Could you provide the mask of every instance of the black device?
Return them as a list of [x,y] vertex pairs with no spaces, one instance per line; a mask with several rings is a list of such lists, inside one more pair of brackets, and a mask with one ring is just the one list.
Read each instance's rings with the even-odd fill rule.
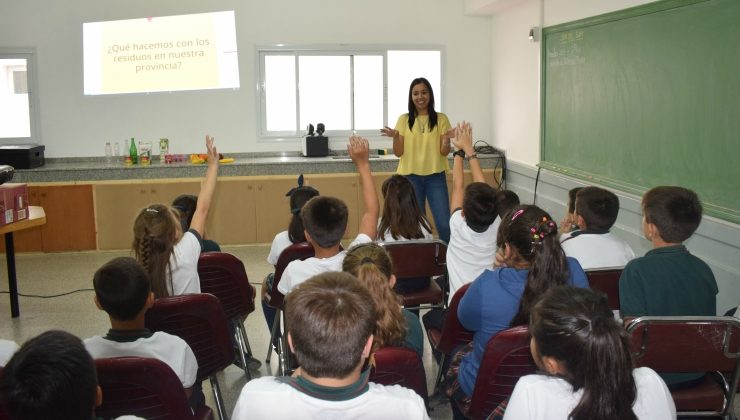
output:
[[4,165],[0,165],[0,184],[3,184],[7,182],[11,181],[14,175],[14,169],[12,166]]
[[9,165],[16,169],[30,169],[43,166],[45,162],[44,155],[45,145],[37,145],[27,144],[25,145],[0,145],[0,165]]
[[320,135],[316,136],[307,136],[302,139],[302,154],[307,157],[324,157],[328,156],[329,152],[328,141],[328,137]]

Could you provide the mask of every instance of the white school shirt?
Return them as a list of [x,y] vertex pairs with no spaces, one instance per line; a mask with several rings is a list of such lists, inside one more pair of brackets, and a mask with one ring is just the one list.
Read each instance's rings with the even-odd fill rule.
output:
[[589,233],[586,231],[577,231],[562,235],[561,243],[565,254],[578,260],[584,270],[615,267],[623,267],[636,256],[634,252],[627,242],[620,238],[610,233]]
[[413,391],[398,385],[386,386],[368,382],[369,389],[355,398],[341,401],[331,401],[310,396],[283,382],[278,381],[275,377],[260,377],[247,382],[240,393],[231,418],[233,420],[250,420],[273,419],[277,420],[312,419],[332,420],[347,419],[370,420],[381,419],[428,420],[429,418],[422,398]]
[[[331,257],[327,258],[322,258],[312,257],[305,260],[296,260],[289,263],[285,269],[278,284],[278,289],[282,294],[286,295],[301,283],[314,276],[325,272],[336,271],[342,271],[342,263],[346,253],[346,249]],[[348,249],[360,244],[372,242],[372,238],[361,232],[352,242]]]
[[267,259],[268,263],[274,266],[277,264],[280,254],[288,247],[294,243],[290,239],[288,230],[286,230],[277,234],[274,238]]
[[[171,271],[172,285],[167,280],[167,286],[170,296],[176,296],[193,293],[201,293],[200,281],[197,269],[198,261],[201,251],[201,239],[197,232],[193,230],[188,230],[174,247],[169,263]],[[167,275],[169,278],[169,271]]]
[[[569,414],[580,401],[583,391],[573,392],[572,387],[566,380],[557,377],[542,375],[528,375],[519,379],[510,398],[505,411],[504,420],[567,420]],[[649,368],[642,367],[633,370],[637,391],[636,400],[631,408],[639,420],[667,420],[676,418],[675,404],[667,387],[658,374]]]
[[500,216],[496,218],[486,231],[480,233],[472,230],[466,223],[461,210],[457,208],[450,217],[450,239],[446,256],[450,291],[448,301],[452,299],[456,291],[464,285],[473,281],[486,269],[492,269],[497,249],[496,242],[497,232],[501,221]]
[[151,337],[138,339],[131,342],[120,342],[108,339],[101,336],[94,336],[84,340],[85,347],[94,359],[117,357],[141,357],[157,359],[165,363],[176,373],[184,388],[192,387],[196,379],[198,368],[198,364],[194,354],[188,344],[182,338],[163,332],[159,331],[153,333]]
[[[378,242],[389,243],[396,242],[409,241],[410,239],[404,237],[400,237],[395,240],[391,234],[390,229],[387,229],[383,234],[378,237]],[[421,230],[423,234],[423,238],[413,239],[416,240],[430,240],[434,238],[431,232],[421,225],[420,226]]]
[[12,357],[13,355],[19,348],[18,344],[13,341],[2,339],[0,339],[0,367],[4,367],[7,363]]

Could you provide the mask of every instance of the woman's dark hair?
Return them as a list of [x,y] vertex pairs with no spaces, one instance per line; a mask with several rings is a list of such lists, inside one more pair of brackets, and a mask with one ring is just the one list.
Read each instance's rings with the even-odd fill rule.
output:
[[424,239],[424,229],[431,233],[431,226],[421,210],[416,198],[413,186],[409,180],[403,175],[393,175],[383,182],[381,189],[384,199],[383,210],[378,230],[378,238],[383,238],[387,230],[393,239],[403,238],[410,239]]
[[549,289],[533,308],[529,328],[534,339],[539,357],[548,356],[562,363],[564,371],[559,374],[572,385],[574,392],[583,389],[582,397],[568,417],[574,420],[599,419],[610,420],[638,420],[632,409],[637,392],[632,372],[633,364],[627,334],[614,318],[605,295],[588,289],[565,286]]
[[412,91],[414,86],[424,83],[429,92],[429,100],[427,106],[427,112],[429,116],[429,127],[430,131],[436,127],[437,123],[437,114],[435,110],[435,103],[433,90],[429,81],[425,78],[421,77],[422,78],[417,78],[412,81],[409,88],[408,103],[408,114],[409,116],[408,120],[409,130],[413,127],[416,117],[418,113],[413,100]]
[[500,225],[497,235],[497,246],[502,247],[508,242],[529,265],[527,280],[520,302],[518,311],[511,322],[511,326],[527,324],[529,319],[530,308],[543,293],[552,287],[565,284],[570,276],[565,254],[561,247],[558,235],[558,226],[547,212],[534,205],[519,205],[506,214]]
[[305,242],[304,225],[301,216],[301,210],[306,202],[310,200],[311,198],[319,195],[319,192],[315,189],[311,187],[298,187],[291,191],[290,196],[290,207],[292,216],[288,227],[289,239],[293,243]]

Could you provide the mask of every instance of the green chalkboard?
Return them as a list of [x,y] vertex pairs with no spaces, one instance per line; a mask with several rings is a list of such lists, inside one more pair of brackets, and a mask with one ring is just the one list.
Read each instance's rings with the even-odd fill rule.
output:
[[740,224],[740,0],[667,0],[543,29],[542,113],[541,166],[583,179],[639,194],[656,185],[679,185],[695,190],[704,202],[705,213]]

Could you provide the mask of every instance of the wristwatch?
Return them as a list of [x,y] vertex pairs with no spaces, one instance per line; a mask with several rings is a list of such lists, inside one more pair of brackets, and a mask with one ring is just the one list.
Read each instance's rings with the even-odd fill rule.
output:
[[465,152],[463,149],[459,149],[453,153],[453,157],[455,156],[459,156],[464,159],[465,159],[466,155],[465,156]]

